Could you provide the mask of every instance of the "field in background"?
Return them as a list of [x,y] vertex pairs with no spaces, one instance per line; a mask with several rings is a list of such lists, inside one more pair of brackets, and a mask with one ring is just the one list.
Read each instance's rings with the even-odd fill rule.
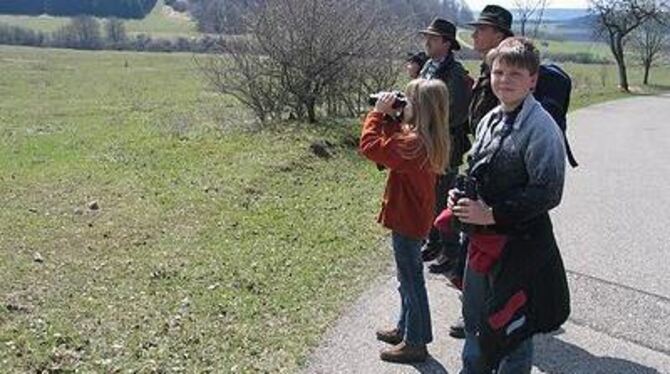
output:
[[[540,39],[536,44],[542,54],[575,54],[579,53],[590,54],[599,59],[612,60],[611,53],[607,45],[601,42],[583,41],[557,40],[552,40]],[[471,46],[472,44],[471,30],[466,28],[460,28],[458,31],[458,37],[467,45]]]
[[[198,32],[194,22],[183,15],[178,13],[174,14],[169,7],[164,6],[164,0],[158,0],[156,7],[143,20],[124,20],[126,26],[126,30],[130,35],[142,33],[147,33],[157,37],[171,38],[181,36],[197,36]],[[35,16],[26,16],[0,15],[0,23],[23,27],[46,32],[53,32],[69,22],[69,17]]]
[[[295,372],[328,325],[363,288],[391,264],[382,229],[375,223],[385,175],[355,153],[358,121],[324,121],[319,126],[281,125],[260,132],[235,129],[251,119],[247,112],[231,99],[206,92],[189,54],[168,54],[72,51],[0,46],[0,196],[0,333],[0,366],[8,372],[78,371]],[[614,66],[580,65],[565,65],[575,79],[572,108],[623,95],[616,90]],[[321,138],[335,144],[333,159],[319,159],[309,151],[309,144]],[[670,68],[653,72],[657,83],[670,86]],[[639,85],[639,70],[632,70],[631,84]],[[478,64],[470,60],[467,68],[476,73]]]

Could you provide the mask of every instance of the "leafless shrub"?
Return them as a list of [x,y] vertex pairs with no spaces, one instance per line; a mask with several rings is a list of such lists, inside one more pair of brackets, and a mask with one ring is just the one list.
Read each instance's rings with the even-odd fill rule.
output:
[[394,23],[388,14],[381,11],[376,0],[317,0],[306,2],[302,0],[270,0],[249,14],[246,19],[249,34],[241,38],[219,44],[222,54],[199,63],[206,78],[219,92],[233,96],[252,110],[261,122],[287,114],[315,123],[320,112],[325,110],[330,114],[352,114],[360,109],[360,103],[367,93],[382,88],[390,88],[398,74],[398,57],[408,34],[402,27],[393,27]]
[[670,43],[670,36],[668,35],[670,20],[670,16],[667,12],[663,12],[655,19],[650,19],[637,29],[632,32],[631,39],[633,50],[636,52],[637,58],[644,68],[643,81],[645,85],[649,84],[649,77],[651,68],[662,56],[667,50]]

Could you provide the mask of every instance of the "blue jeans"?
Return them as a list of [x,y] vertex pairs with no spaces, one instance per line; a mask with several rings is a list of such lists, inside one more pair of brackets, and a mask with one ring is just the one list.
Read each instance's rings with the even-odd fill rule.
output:
[[394,254],[397,270],[397,278],[400,284],[398,289],[401,297],[401,310],[397,327],[403,334],[405,342],[410,345],[422,345],[430,343],[433,339],[429,304],[425,285],[421,252],[422,240],[413,239],[393,231],[392,238]]
[[[462,354],[462,359],[463,367],[460,374],[476,374],[485,373],[485,369],[482,365],[481,358],[481,351],[476,337],[481,321],[480,317],[484,309],[484,303],[489,291],[489,281],[487,275],[478,273],[471,269],[466,262],[466,264],[463,292],[463,314],[465,325],[465,341]],[[524,341],[513,351],[503,359],[496,371],[497,374],[522,374],[531,372],[532,364],[533,346],[532,337]]]

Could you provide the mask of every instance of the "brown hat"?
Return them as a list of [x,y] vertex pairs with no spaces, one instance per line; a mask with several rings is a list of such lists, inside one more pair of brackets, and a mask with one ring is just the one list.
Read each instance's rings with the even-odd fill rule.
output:
[[435,18],[431,23],[426,29],[419,31],[420,34],[425,34],[441,36],[445,37],[451,41],[452,45],[452,50],[460,50],[461,46],[456,39],[456,28],[454,24],[444,19],[440,18]]
[[514,35],[511,29],[513,17],[511,13],[506,9],[497,5],[487,5],[482,11],[476,21],[467,24],[472,26],[483,25],[487,25],[495,27],[509,37]]

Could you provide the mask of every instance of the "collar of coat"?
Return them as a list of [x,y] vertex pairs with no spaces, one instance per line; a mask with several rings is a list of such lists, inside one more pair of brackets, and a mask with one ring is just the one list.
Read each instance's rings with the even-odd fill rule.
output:
[[[532,93],[529,93],[521,104],[522,108],[518,115],[517,115],[513,125],[513,130],[519,130],[526,120],[530,115],[540,104],[534,97]],[[503,115],[504,111],[502,105],[498,105],[497,107],[492,110],[492,115],[497,117]]]
[[438,60],[432,59],[429,61],[436,66],[436,71],[440,71],[444,70],[454,62],[455,60],[454,56],[452,52],[449,52],[449,53]]

